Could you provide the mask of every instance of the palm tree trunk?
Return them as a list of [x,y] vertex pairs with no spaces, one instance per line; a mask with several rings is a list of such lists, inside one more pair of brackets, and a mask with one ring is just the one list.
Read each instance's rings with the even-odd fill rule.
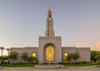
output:
[[9,50],[8,52],[8,57],[9,55]]
[[2,55],[2,50],[1,52],[1,57]]
[[3,56],[3,50],[1,50],[1,56]]

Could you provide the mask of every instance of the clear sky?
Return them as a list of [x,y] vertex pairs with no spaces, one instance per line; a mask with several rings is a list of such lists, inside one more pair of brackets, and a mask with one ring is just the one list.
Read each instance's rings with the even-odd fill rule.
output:
[[[89,47],[93,50],[100,50],[100,0],[0,0],[0,46],[2,46],[6,48],[15,47],[35,46],[38,46],[38,38],[39,36],[43,36],[45,35],[46,25],[46,20],[47,16],[48,8],[49,3],[51,2],[51,9],[53,14],[54,24],[54,29],[56,36],[62,36],[62,46],[76,46],[80,45],[83,47]],[[6,50],[5,49],[4,54],[7,54]]]

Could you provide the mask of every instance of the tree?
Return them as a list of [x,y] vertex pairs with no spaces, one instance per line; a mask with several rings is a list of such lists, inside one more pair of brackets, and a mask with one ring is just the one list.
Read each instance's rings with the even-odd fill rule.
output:
[[9,56],[1,56],[1,59],[4,60],[8,60],[9,58]]
[[17,59],[18,55],[18,53],[17,52],[13,52],[13,50],[10,54],[10,59],[15,60]]
[[9,56],[0,56],[1,63],[4,64],[5,64],[5,60],[8,61],[9,61]]
[[100,54],[99,54],[95,56],[96,62],[99,63],[100,63]]
[[11,49],[7,48],[6,49],[8,53],[8,57],[9,55],[9,50]]
[[76,60],[80,57],[79,54],[80,53],[75,52],[77,53],[71,53],[71,57],[76,63]]
[[32,57],[32,58],[31,62],[34,63],[38,62],[37,61],[36,57]]
[[100,54],[99,54],[95,56],[95,59],[100,60]]
[[36,63],[37,61],[36,57],[28,57],[27,60],[28,61],[31,63]]
[[65,58],[68,60],[68,64],[70,60],[71,62],[71,54],[67,54],[69,55]]
[[0,56],[0,62],[2,60],[2,56]]
[[100,51],[91,51],[91,61],[97,62],[96,61],[96,57],[95,59],[96,55],[100,54]]
[[27,61],[29,61],[30,64],[31,62],[31,57],[29,57],[28,56]]
[[24,60],[25,64],[28,57],[28,53],[27,52],[23,52],[21,55],[22,60]]
[[5,48],[4,47],[0,47],[1,52],[1,56],[3,56],[3,51]]

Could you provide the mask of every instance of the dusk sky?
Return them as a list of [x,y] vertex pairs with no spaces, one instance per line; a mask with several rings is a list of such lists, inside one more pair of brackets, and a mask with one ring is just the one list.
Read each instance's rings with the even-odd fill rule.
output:
[[[49,3],[51,3],[51,10],[53,15],[54,23],[54,27],[55,35],[57,36],[61,36],[62,38],[62,46],[70,46],[75,47],[79,45],[81,45],[81,47],[90,47],[92,51],[93,50],[100,50],[100,0],[0,0],[0,46],[2,46],[6,48],[15,47],[21,47],[32,46],[30,47],[38,46],[38,40],[39,36],[45,36],[46,26],[46,20],[47,16],[48,8]],[[6,50],[4,51],[5,53],[3,54],[7,54]]]

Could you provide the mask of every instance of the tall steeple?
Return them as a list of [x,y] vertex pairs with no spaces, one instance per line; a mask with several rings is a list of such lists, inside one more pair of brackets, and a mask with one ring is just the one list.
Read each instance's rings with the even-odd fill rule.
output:
[[49,4],[49,10],[51,10],[51,4]]
[[49,4],[48,17],[47,15],[46,25],[46,29],[45,36],[51,37],[54,36],[53,22],[52,14],[51,9],[51,4]]

